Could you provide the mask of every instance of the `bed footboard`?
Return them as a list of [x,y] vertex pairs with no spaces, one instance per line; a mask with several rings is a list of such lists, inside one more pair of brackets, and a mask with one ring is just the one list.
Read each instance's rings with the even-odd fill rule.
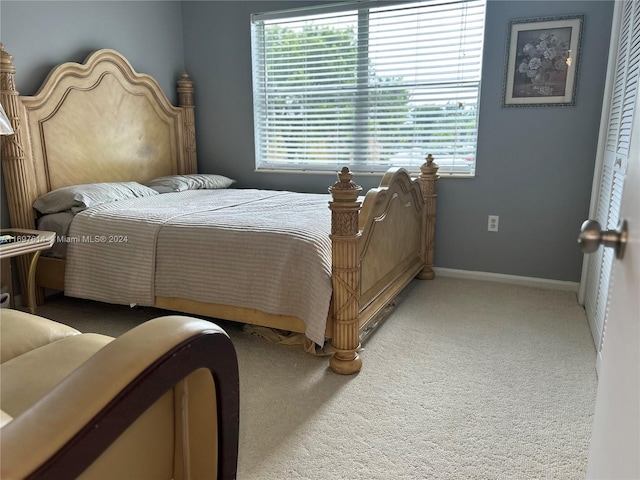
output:
[[352,181],[352,175],[345,166],[339,174],[339,181],[329,190],[334,200],[329,203],[332,214],[332,274],[333,296],[331,316],[333,328],[332,343],[336,351],[330,362],[332,370],[341,374],[355,374],[361,369],[362,361],[357,352],[360,345],[360,333],[377,314],[389,304],[413,278],[433,279],[433,261],[435,230],[435,209],[437,168],[430,154],[418,180],[412,180],[406,170],[399,168],[390,169],[383,177],[379,188],[371,189],[361,204],[358,197],[362,189]]

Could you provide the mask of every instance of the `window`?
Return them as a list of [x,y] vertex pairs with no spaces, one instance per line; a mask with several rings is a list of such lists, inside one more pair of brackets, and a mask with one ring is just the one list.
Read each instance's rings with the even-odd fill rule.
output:
[[252,42],[256,168],[261,170],[334,171],[347,164],[353,172],[383,172],[393,166],[400,166],[417,173],[427,153],[433,154],[442,174],[470,176],[475,172],[478,108],[485,9],[485,0],[432,0],[409,3],[366,1],[252,15]]

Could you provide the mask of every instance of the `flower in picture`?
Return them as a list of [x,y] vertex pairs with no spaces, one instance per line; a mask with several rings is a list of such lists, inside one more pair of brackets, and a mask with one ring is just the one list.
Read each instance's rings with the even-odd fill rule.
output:
[[545,84],[549,82],[551,72],[566,72],[568,67],[568,60],[570,52],[568,42],[560,39],[556,33],[545,31],[541,31],[524,45],[518,55],[519,62],[518,67],[518,72],[526,76],[532,84],[542,86],[536,89],[540,95],[553,95],[554,91],[553,87]]

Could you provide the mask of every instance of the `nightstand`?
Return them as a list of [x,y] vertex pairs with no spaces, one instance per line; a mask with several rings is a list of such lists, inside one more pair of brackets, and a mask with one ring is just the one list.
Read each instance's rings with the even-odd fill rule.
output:
[[55,232],[34,230],[18,229],[4,229],[0,231],[0,236],[11,236],[12,240],[0,243],[0,259],[10,258],[21,255],[32,255],[29,268],[28,279],[27,305],[31,313],[35,313],[36,302],[35,301],[35,272],[38,259],[42,251],[51,248],[55,242],[56,236]]

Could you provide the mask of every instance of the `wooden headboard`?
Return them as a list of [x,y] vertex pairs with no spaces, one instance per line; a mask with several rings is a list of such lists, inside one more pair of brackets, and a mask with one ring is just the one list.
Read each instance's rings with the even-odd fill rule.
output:
[[35,229],[34,201],[48,191],[68,185],[115,181],[137,181],[142,183],[161,175],[193,173],[197,172],[194,111],[194,86],[185,72],[178,81],[179,107],[171,104],[155,79],[148,75],[137,73],[126,59],[114,50],[104,49],[91,54],[82,64],[69,62],[59,65],[51,71],[36,94],[22,97],[16,89],[13,58],[0,43],[0,99],[16,134],[2,137],[1,161],[11,224],[13,228]]
[[32,96],[20,96],[15,88],[13,58],[1,46],[0,99],[17,133],[3,141],[2,165],[12,227],[34,228],[32,206],[37,197],[56,188],[77,184],[112,181],[133,181],[144,182],[161,175],[196,172],[196,161],[193,86],[186,72],[178,83],[180,107],[171,105],[156,80],[149,75],[136,73],[128,61],[116,51],[105,49],[92,54],[81,64],[71,62],[62,64],[52,70],[37,93]]

